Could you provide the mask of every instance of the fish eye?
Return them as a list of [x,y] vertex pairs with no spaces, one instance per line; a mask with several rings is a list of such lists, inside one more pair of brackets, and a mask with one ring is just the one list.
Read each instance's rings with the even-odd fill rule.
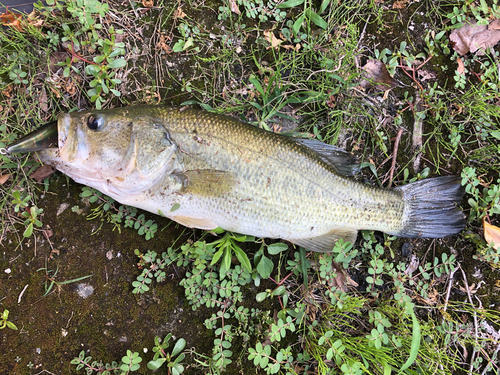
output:
[[101,129],[103,125],[104,121],[103,117],[99,115],[90,115],[87,119],[87,127],[91,130],[96,131]]

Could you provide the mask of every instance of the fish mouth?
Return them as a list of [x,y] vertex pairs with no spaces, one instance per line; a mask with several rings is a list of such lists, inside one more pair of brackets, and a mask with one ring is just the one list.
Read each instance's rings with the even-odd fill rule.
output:
[[[58,121],[54,121],[44,125],[15,142],[2,150],[3,153],[9,155],[17,153],[24,153],[45,150],[45,149],[56,148],[61,145],[61,136],[58,130]],[[66,137],[62,139],[63,144]]]

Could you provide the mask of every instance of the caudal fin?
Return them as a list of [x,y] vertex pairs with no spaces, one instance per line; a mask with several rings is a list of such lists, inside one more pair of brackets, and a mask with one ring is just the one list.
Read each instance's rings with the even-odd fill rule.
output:
[[466,217],[457,205],[461,201],[465,191],[460,182],[460,177],[456,176],[444,176],[420,181],[396,188],[403,192],[406,205],[404,217],[404,229],[398,233],[395,234],[402,237],[408,237],[439,238],[457,234],[464,229],[466,222]]

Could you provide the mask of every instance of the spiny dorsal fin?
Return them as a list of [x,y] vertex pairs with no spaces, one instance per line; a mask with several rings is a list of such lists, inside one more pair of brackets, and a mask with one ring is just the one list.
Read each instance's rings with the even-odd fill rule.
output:
[[357,230],[351,229],[340,228],[336,228],[328,233],[320,236],[310,238],[294,239],[289,239],[289,241],[295,244],[303,247],[309,250],[320,252],[331,252],[334,246],[336,241],[340,239],[344,239],[344,241],[354,243],[356,240],[357,234]]
[[296,142],[311,149],[316,152],[323,161],[334,166],[340,175],[345,176],[353,176],[358,173],[360,169],[358,160],[355,156],[344,150],[336,146],[331,145],[315,140],[297,138],[293,138]]
[[181,180],[183,186],[180,192],[201,196],[218,196],[229,193],[233,188],[234,184],[237,182],[234,174],[230,172],[219,171],[215,170],[188,170],[174,175]]

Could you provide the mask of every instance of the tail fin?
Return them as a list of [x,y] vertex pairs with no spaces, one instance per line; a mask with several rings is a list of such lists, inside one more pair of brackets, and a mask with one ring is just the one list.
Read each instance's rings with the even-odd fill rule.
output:
[[404,224],[404,228],[401,232],[397,233],[398,236],[414,238],[416,237],[431,238],[440,238],[456,234],[464,229],[466,222],[465,216],[461,210],[457,205],[461,201],[465,191],[460,182],[460,177],[456,176],[442,176],[444,177],[433,178],[420,181],[396,188],[403,192],[405,204]]

